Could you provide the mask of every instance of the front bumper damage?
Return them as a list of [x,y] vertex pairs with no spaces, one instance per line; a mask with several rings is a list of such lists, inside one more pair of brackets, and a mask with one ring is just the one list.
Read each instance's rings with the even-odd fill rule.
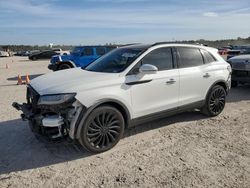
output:
[[21,118],[24,120],[28,120],[30,128],[36,135],[41,135],[51,140],[56,140],[60,139],[67,138],[75,139],[75,128],[78,121],[80,115],[84,109],[85,109],[83,105],[76,100],[75,99],[66,103],[61,104],[57,105],[38,105],[37,103],[40,96],[32,87],[28,86],[27,91],[27,103],[19,104],[15,101],[12,105],[16,110],[22,111]]

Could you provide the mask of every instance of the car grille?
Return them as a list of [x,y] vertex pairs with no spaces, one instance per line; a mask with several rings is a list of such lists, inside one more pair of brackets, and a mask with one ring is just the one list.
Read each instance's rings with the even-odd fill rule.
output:
[[27,103],[31,105],[33,113],[35,110],[36,110],[38,101],[40,96],[31,86],[28,86],[27,88],[27,92],[26,96],[27,100]]

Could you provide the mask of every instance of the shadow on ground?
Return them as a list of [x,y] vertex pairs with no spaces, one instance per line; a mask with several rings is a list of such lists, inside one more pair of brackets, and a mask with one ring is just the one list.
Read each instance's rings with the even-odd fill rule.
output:
[[[30,80],[31,80],[39,76],[44,75],[42,74],[32,74],[34,75],[29,75]],[[17,76],[13,77],[7,78],[8,81],[17,81],[18,79],[18,77]],[[23,81],[24,80],[26,79],[26,75],[22,75],[21,77]]]
[[[44,142],[37,140],[33,133],[29,130],[28,123],[23,121],[20,119],[13,120],[0,123],[0,148],[1,152],[0,157],[0,174],[2,174],[30,169],[47,166],[63,162],[75,160],[80,158],[84,158],[90,156],[92,154],[83,149],[79,144],[75,143],[71,143],[67,141],[55,143],[51,142]],[[150,122],[133,128],[128,129],[125,133],[125,137],[127,137],[150,130],[169,125],[173,123],[184,121],[191,121],[205,118],[205,116],[199,114],[194,112],[183,113],[183,114],[155,121]]]

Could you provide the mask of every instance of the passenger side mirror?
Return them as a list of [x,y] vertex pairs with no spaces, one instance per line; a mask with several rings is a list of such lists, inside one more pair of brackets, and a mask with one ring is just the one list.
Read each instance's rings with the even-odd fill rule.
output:
[[145,74],[153,74],[157,73],[158,69],[156,66],[149,64],[144,64],[139,68],[139,72]]

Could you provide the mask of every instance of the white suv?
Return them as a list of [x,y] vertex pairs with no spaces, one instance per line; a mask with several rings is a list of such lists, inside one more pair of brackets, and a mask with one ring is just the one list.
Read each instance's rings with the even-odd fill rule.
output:
[[225,105],[226,96],[230,88],[231,80],[231,66],[221,58],[216,49],[207,47],[181,44],[175,44],[157,43],[152,45],[132,45],[119,48],[112,51],[98,59],[88,66],[83,69],[77,68],[50,73],[39,77],[31,81],[27,89],[27,103],[20,104],[12,103],[15,108],[23,111],[22,118],[29,120],[31,129],[38,135],[45,135],[52,140],[67,137],[78,141],[88,150],[94,152],[102,152],[114,147],[123,135],[125,128],[158,118],[192,109],[199,109],[209,116],[215,116],[221,113]]

